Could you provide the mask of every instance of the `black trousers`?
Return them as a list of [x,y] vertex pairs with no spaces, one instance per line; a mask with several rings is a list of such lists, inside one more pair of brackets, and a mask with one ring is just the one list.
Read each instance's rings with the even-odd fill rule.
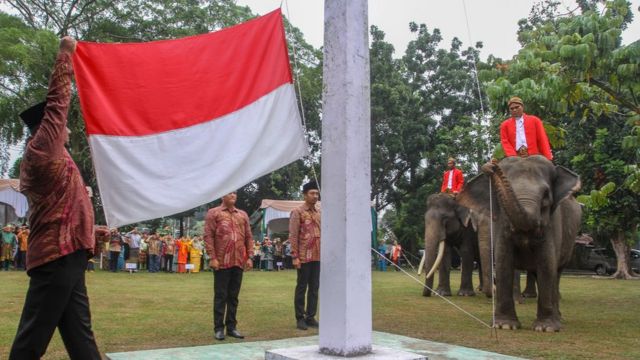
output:
[[109,270],[112,272],[117,272],[118,259],[119,257],[120,252],[116,251],[110,251],[109,260]]
[[173,255],[165,255],[164,259],[165,263],[164,264],[163,269],[168,272],[172,272],[173,270]]
[[[320,277],[320,261],[314,261],[301,264],[301,268],[297,270],[297,279],[294,302],[296,320],[314,318],[317,312],[318,296]],[[305,309],[305,293],[306,295],[306,312]]]
[[13,343],[9,359],[14,360],[40,359],[45,353],[54,331],[57,327],[62,338],[70,359],[101,359],[91,327],[91,316],[85,281],[85,272],[88,260],[86,250],[81,250],[51,262],[28,271],[30,281],[17,333]]
[[17,253],[16,260],[16,269],[20,269],[22,270],[26,269],[26,251],[20,251],[20,249]]
[[222,269],[214,271],[214,331],[222,330],[226,325],[227,331],[235,329],[237,323],[236,316],[238,304],[238,298],[241,286],[243,274],[243,269],[236,267],[226,269]]

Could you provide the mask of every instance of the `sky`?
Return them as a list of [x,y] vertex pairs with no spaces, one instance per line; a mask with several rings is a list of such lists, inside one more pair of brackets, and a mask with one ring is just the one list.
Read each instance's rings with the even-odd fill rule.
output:
[[[457,36],[466,46],[481,41],[485,44],[480,57],[484,59],[490,54],[505,59],[510,59],[519,49],[516,35],[518,20],[528,16],[534,3],[539,2],[532,0],[369,0],[369,24],[377,26],[386,33],[386,40],[394,45],[396,57],[401,57],[405,51],[407,43],[415,37],[409,30],[408,24],[412,21],[426,24],[430,32],[435,28],[440,29],[443,36],[442,47],[448,48],[452,39]],[[282,10],[292,23],[302,31],[307,41],[318,48],[323,44],[323,26],[324,0],[283,0]],[[631,0],[634,17],[634,22],[623,34],[624,44],[640,39],[640,0]],[[248,5],[255,13],[264,14],[279,7],[281,0],[236,0],[237,5]],[[562,9],[575,9],[577,5],[573,0],[560,0]],[[467,30],[467,17],[471,36]]]

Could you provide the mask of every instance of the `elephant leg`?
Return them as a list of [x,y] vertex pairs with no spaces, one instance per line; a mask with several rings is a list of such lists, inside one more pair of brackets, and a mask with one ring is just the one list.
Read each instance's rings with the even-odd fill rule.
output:
[[525,298],[536,298],[537,296],[536,283],[536,277],[535,272],[531,271],[527,271],[526,286],[524,291],[521,295]]
[[448,244],[445,248],[444,256],[440,265],[439,272],[439,280],[438,287],[436,290],[437,293],[442,296],[451,296],[450,278],[451,260],[451,254],[453,250]]
[[508,239],[500,241],[496,241],[496,304],[495,322],[494,326],[498,328],[511,330],[520,328],[521,326],[516,314],[513,296],[514,276],[514,257],[513,246]]
[[488,217],[484,217],[479,220],[478,229],[478,245],[480,261],[480,267],[481,271],[480,273],[482,288],[482,292],[488,297],[493,297],[493,283],[492,279],[493,263],[491,257],[491,247],[489,219]]
[[465,239],[462,244],[460,248],[461,262],[461,284],[457,296],[475,296],[475,292],[473,286],[473,273],[474,253],[473,244],[471,239],[467,240]]
[[552,332],[559,331],[561,327],[559,309],[558,292],[558,272],[555,263],[555,259],[553,254],[549,255],[549,252],[545,252],[543,256],[542,254],[536,258],[545,260],[538,262],[537,276],[538,288],[538,296],[537,317],[532,327],[536,331]]

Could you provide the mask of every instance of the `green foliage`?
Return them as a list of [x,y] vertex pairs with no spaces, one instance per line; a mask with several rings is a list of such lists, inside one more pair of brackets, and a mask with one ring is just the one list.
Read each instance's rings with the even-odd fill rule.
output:
[[22,158],[23,157],[19,157],[14,163],[11,168],[8,175],[10,179],[19,179],[20,177],[20,169]]
[[451,156],[457,158],[458,165],[468,176],[487,159],[489,138],[481,111],[474,75],[474,61],[478,61],[478,67],[489,67],[477,60],[481,43],[465,49],[456,37],[451,43],[449,49],[440,49],[442,37],[438,28],[431,31],[423,24],[410,23],[410,29],[415,37],[408,45],[403,57],[399,59],[393,59],[394,49],[392,45],[384,41],[384,33],[375,26],[371,26],[371,40],[370,61],[371,65],[372,167],[372,193],[377,211],[390,206],[393,210],[386,213],[384,223],[408,252],[416,253],[424,232],[424,214],[428,195],[439,191],[447,160]]
[[537,114],[544,120],[557,163],[569,166],[581,175],[584,194],[578,199],[586,205],[585,220],[586,230],[591,232],[603,243],[622,230],[631,241],[633,229],[640,223],[638,162],[640,158],[639,121],[640,110],[636,94],[640,91],[638,67],[640,63],[640,42],[622,46],[621,34],[633,17],[629,3],[623,0],[601,1],[579,1],[579,10],[565,14],[558,14],[559,1],[543,1],[535,7],[530,17],[520,21],[518,35],[522,48],[513,59],[482,73],[492,107],[499,114],[507,114],[506,101],[511,96],[519,96],[524,99],[527,112]]

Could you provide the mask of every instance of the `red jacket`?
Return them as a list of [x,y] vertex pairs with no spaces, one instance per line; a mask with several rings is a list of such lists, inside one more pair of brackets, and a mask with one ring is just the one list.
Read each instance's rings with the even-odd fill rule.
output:
[[[464,183],[464,179],[462,171],[454,167],[453,172],[452,186],[451,190],[454,194],[460,192],[462,188]],[[446,192],[448,186],[449,176],[452,170],[446,170],[443,175],[443,180],[441,188],[441,192]]]
[[[532,115],[523,114],[525,135],[527,143],[528,155],[542,155],[551,161],[553,157],[547,136],[541,120],[537,117]],[[506,156],[517,156],[516,141],[516,122],[515,118],[509,118],[502,123],[500,128],[501,142]]]

